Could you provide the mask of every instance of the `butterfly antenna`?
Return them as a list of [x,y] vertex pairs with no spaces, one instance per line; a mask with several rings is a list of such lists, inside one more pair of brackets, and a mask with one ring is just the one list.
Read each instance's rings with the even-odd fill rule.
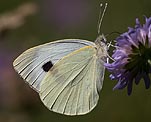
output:
[[100,34],[101,28],[102,23],[104,15],[106,11],[107,7],[107,5],[109,4],[105,3],[105,6],[102,13],[102,10],[103,4],[101,2],[100,7],[100,11],[98,23],[98,36]]

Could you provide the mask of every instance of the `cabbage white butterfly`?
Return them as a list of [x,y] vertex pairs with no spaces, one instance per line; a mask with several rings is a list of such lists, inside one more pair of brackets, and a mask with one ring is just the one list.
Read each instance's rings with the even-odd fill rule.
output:
[[[31,48],[21,54],[13,63],[14,68],[27,83],[34,89],[38,92],[42,101],[46,107],[52,111],[63,114],[68,115],[82,115],[87,113],[91,111],[96,105],[98,101],[99,97],[99,93],[102,88],[104,76],[105,66],[104,68],[104,63],[106,60],[108,54],[107,51],[106,40],[103,34],[97,37],[96,42],[92,42],[80,39],[67,39],[55,41]],[[102,20],[107,4],[106,5],[104,11],[100,20],[99,29],[100,30]]]

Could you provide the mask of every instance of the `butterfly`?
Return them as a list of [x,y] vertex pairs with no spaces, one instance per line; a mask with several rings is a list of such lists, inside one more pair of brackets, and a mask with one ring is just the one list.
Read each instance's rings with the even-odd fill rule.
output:
[[99,99],[99,93],[102,88],[103,84],[104,76],[105,69],[104,64],[106,61],[108,53],[107,51],[108,49],[105,36],[102,34],[93,42],[80,39],[67,39],[59,40],[34,47],[27,50],[20,55],[13,63],[14,68],[18,73],[32,88],[38,92],[41,100],[48,109],[55,112],[62,114],[69,115],[82,115],[88,113],[96,106]]

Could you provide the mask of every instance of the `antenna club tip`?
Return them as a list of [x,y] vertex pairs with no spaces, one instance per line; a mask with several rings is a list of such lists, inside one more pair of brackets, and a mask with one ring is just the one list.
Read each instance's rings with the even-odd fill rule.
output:
[[[104,6],[103,5],[103,3],[100,3],[100,7]],[[109,5],[107,4],[109,3],[105,3],[105,6]]]
[[104,4],[100,3],[100,7],[104,6],[102,5]]

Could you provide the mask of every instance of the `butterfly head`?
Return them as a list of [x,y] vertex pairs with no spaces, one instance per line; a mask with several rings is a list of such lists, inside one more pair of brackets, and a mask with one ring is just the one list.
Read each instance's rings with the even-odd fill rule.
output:
[[100,47],[106,47],[107,43],[107,41],[104,35],[102,34],[98,36],[95,41],[95,44]]
[[106,58],[108,54],[108,50],[107,41],[104,35],[102,34],[103,35],[99,35],[95,41],[96,46],[97,50],[98,54],[97,52],[98,57],[99,57],[105,61],[106,61]]

